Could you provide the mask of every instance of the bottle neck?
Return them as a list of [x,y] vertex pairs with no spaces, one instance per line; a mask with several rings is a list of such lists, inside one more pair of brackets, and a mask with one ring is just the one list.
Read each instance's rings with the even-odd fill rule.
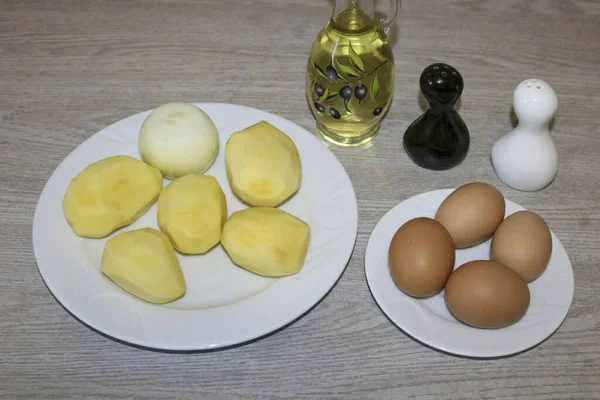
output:
[[513,132],[526,135],[541,135],[549,133],[548,124],[525,124],[519,123]]
[[541,119],[537,120],[534,118],[525,118],[521,117],[523,118],[518,119],[518,124],[515,130],[520,132],[537,134],[544,133],[548,133],[549,129],[550,120]]
[[374,9],[373,0],[336,0],[334,10],[331,19],[331,25],[338,30],[350,32],[359,32],[371,28],[374,20]]
[[454,111],[454,104],[448,105],[435,105],[429,104],[428,110],[429,112],[432,116],[445,115]]

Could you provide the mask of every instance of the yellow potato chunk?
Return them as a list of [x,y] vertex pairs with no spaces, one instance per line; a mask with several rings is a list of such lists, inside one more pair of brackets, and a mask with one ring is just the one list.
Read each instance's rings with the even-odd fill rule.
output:
[[174,249],[169,240],[162,232],[152,228],[144,228],[117,234],[107,241],[101,260],[101,272],[124,290],[137,297],[147,302],[161,304],[171,302],[183,296],[186,290],[186,285],[182,271]]
[[226,220],[221,239],[221,243],[235,264],[256,274],[265,276],[278,277],[297,273],[303,266],[310,240],[310,229],[307,223],[281,209],[262,207],[256,207],[235,212]]
[[120,155],[106,158],[90,164],[71,181],[67,189],[62,202],[64,215],[71,227],[78,236],[96,238],[104,237],[122,227],[129,225],[142,216],[157,199],[162,188],[162,176],[159,170],[133,157]]
[[297,192],[301,184],[302,170],[300,157],[295,144],[290,138],[276,127],[265,121],[261,121],[243,130],[233,133],[227,142],[225,149],[225,156],[227,176],[233,191],[236,195],[251,206],[270,207],[275,207],[281,204]]
[[158,223],[161,231],[167,235],[176,249],[184,254],[200,254],[205,253],[219,243],[224,223],[227,216],[227,207],[225,195],[217,180],[212,176],[193,173],[177,179],[165,187],[158,198]]

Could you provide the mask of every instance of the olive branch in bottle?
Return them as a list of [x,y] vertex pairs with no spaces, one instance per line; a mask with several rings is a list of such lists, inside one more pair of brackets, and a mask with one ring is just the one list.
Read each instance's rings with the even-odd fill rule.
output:
[[[333,57],[330,63],[323,69],[316,62],[308,65],[312,70],[313,76],[319,76],[321,80],[328,83],[324,86],[315,80],[313,83],[313,92],[316,100],[315,105],[320,112],[326,110],[320,103],[330,100],[338,96],[343,99],[344,107],[348,113],[352,113],[348,106],[353,96],[358,100],[359,106],[369,94],[375,104],[377,104],[377,96],[380,90],[380,84],[378,74],[378,70],[389,61],[387,59],[372,70],[367,73],[363,62],[350,43],[349,50],[349,65],[342,64],[337,58]],[[347,83],[338,92],[330,90],[332,85],[341,83]],[[379,105],[373,110],[373,114],[377,116],[382,112],[383,105]],[[368,88],[362,83],[371,75],[373,75]],[[339,118],[339,113],[333,109],[331,113],[334,118]]]

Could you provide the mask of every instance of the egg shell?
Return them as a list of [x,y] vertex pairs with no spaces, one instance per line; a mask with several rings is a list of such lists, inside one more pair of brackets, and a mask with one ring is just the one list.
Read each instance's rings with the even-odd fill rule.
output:
[[530,282],[538,278],[546,269],[552,253],[552,238],[549,228],[542,217],[532,211],[518,211],[505,219],[498,228],[492,239],[490,251],[491,259],[503,264],[516,271],[525,282]]
[[478,244],[490,238],[505,217],[505,199],[501,192],[489,183],[475,182],[461,186],[451,193],[442,203],[436,212],[435,219],[443,225],[448,230],[457,248],[467,248]]
[[515,271],[495,261],[477,260],[463,264],[452,273],[446,284],[445,291],[445,301],[449,310],[459,321],[474,327],[488,329],[495,329],[509,326],[517,322],[525,315],[530,303],[530,294],[528,286]]
[[429,297],[438,293],[442,290],[453,269],[455,260],[455,251],[452,239],[444,227],[432,218],[421,217],[410,220],[400,227],[392,238],[389,249],[389,266],[391,275],[397,287],[403,292],[410,296],[420,298]]

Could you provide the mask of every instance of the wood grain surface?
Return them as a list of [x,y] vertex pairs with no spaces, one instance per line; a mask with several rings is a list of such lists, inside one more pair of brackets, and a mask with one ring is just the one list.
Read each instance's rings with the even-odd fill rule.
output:
[[[359,231],[355,251],[342,279],[318,306],[294,324],[261,340],[231,349],[209,353],[171,354],[140,349],[105,338],[75,320],[53,297],[38,274],[31,241],[33,212],[46,180],[68,153],[103,127],[132,114],[172,101],[215,101],[241,104],[272,111],[314,132],[314,121],[304,98],[305,64],[312,42],[331,13],[330,0],[81,0],[31,1],[3,0],[0,4],[0,380],[0,397],[10,399],[436,399],[600,399],[600,160],[600,0],[405,0],[393,36],[397,79],[394,102],[372,147],[355,149],[331,148],[349,173],[356,190],[359,207]],[[575,274],[575,296],[569,316],[559,330],[541,345],[516,356],[492,360],[472,360],[446,355],[421,345],[398,330],[378,308],[369,291],[364,277],[364,254],[369,235],[381,217],[401,200],[425,191],[458,186],[477,179],[496,185],[508,198],[542,215],[563,243],[571,259]],[[499,182],[488,159],[493,142],[511,129],[511,103],[514,86],[530,76],[547,80],[559,94],[559,108],[552,131],[560,156],[560,172],[551,186],[537,193],[520,193]],[[425,66],[439,60],[455,66],[466,79],[460,111],[472,134],[472,146],[466,162],[447,172],[426,171],[414,165],[402,149],[403,130],[421,113],[417,78]]]

